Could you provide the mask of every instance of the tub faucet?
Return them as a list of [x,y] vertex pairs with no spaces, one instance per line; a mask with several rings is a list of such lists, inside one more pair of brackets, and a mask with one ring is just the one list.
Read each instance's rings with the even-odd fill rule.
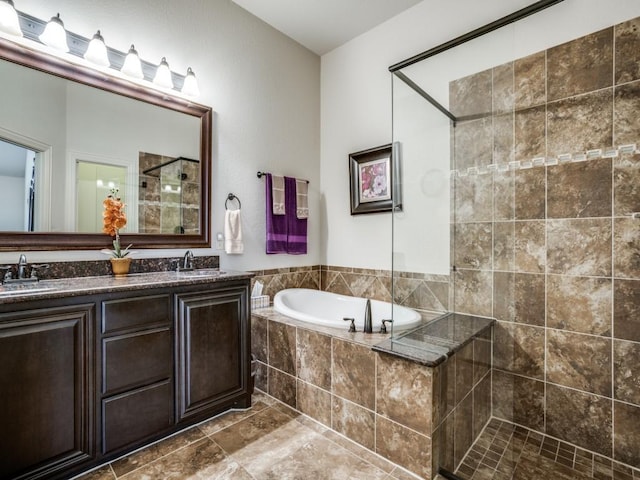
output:
[[372,324],[371,305],[370,299],[367,299],[365,308],[364,321],[364,330],[362,330],[366,333],[371,333],[373,332],[372,328]]
[[191,250],[187,250],[184,255],[183,260],[183,264],[182,269],[185,270],[193,270],[193,264],[194,258],[193,254]]

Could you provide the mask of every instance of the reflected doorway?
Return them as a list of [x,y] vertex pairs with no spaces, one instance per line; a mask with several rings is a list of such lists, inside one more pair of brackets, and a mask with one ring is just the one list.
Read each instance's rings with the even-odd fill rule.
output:
[[0,204],[10,206],[10,208],[5,208],[0,218],[0,231],[25,231],[30,232],[35,231],[36,224],[35,215],[36,187],[35,166],[38,153],[24,146],[0,139]]
[[118,189],[118,196],[126,203],[125,185],[127,176],[127,167],[77,160],[76,165],[76,186],[77,198],[83,200],[77,202],[76,231],[84,233],[102,233],[103,203],[104,199],[111,193],[112,189]]

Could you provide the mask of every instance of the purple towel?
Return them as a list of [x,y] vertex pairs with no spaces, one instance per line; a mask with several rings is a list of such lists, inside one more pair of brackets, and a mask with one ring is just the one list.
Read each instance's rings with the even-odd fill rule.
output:
[[[287,232],[288,226],[287,219],[287,215],[274,215],[272,205],[272,178],[271,174],[266,174],[266,254],[272,254],[287,253]],[[293,211],[295,217],[295,208]]]
[[307,218],[297,219],[297,206],[296,183],[296,178],[285,177],[285,217],[287,221],[287,253],[292,254],[307,254]]

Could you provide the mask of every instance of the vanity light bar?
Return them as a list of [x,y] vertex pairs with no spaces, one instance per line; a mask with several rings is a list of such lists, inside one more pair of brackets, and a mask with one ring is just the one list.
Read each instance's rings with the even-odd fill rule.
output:
[[[42,43],[39,37],[44,32],[47,22],[23,12],[16,10],[19,20],[22,33],[25,38],[38,43]],[[70,54],[77,57],[83,58],[88,49],[91,40],[67,30],[66,29],[67,40]],[[126,53],[107,46],[107,54],[110,65],[109,68],[120,72],[125,62]],[[143,77],[142,79],[155,86],[154,79],[159,66],[141,59],[140,60]],[[193,90],[187,91],[183,91],[186,75],[182,75],[172,71],[171,70],[172,90],[180,92],[192,96]],[[171,89],[166,81],[166,89]]]

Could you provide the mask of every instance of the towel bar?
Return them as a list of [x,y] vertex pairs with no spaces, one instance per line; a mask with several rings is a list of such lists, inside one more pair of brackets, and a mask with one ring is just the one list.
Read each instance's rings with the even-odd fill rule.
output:
[[[257,178],[259,178],[259,179],[268,174],[268,172],[257,171]],[[310,183],[309,180],[305,180],[307,184]]]

